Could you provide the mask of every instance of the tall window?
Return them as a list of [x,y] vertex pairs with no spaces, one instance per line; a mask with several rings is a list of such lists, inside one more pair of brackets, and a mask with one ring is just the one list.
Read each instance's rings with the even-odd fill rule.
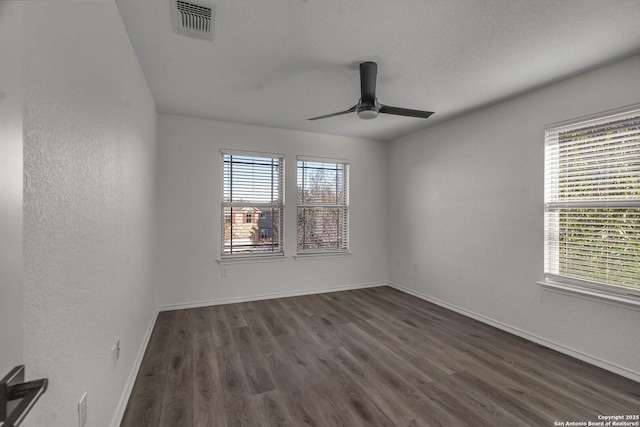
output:
[[615,292],[640,295],[640,109],[636,106],[633,110],[619,111],[605,116],[546,129],[545,136],[545,272],[548,278],[565,283]]
[[222,257],[251,255],[283,254],[282,236],[283,228],[283,184],[284,160],[282,156],[262,154],[222,152],[222,224],[223,230]]
[[299,157],[297,164],[297,253],[322,252],[347,252],[349,248],[349,230],[348,163],[340,161],[327,161],[315,159],[307,159]]

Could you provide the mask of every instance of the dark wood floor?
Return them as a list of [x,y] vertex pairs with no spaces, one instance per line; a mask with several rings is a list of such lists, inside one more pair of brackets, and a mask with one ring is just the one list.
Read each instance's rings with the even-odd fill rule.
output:
[[157,426],[402,426],[406,425],[483,426],[553,426],[555,421],[598,421],[598,415],[638,414],[640,410],[640,384],[576,360],[393,289],[377,288],[165,312],[160,313],[121,425],[128,427]]

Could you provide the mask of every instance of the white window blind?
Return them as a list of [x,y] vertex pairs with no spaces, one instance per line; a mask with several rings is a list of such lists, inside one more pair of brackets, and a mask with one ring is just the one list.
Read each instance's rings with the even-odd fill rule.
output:
[[349,166],[347,162],[331,161],[323,161],[311,159],[298,158],[297,171],[297,253],[324,252],[347,252],[349,248],[349,184]]
[[283,186],[284,160],[281,156],[262,154],[222,152],[222,256],[264,255],[283,254],[283,217],[284,207]]
[[545,135],[545,271],[547,277],[553,280],[618,292],[635,294],[640,288],[640,109],[636,107],[625,112],[618,112],[602,117],[547,129]]

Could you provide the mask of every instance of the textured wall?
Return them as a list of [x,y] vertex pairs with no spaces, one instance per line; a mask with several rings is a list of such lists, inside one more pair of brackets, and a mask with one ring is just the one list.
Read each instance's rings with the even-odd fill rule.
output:
[[0,2],[0,56],[2,63],[0,67],[0,377],[4,376],[15,366],[21,364],[23,351],[22,328],[22,261],[23,245],[22,222],[22,200],[23,155],[21,73],[22,45],[14,36],[19,33],[22,15],[21,4],[16,2]]
[[[158,138],[159,148],[159,305],[203,302],[231,298],[253,297],[269,294],[301,292],[325,288],[386,281],[386,146],[381,142],[227,123],[159,114]],[[216,262],[220,257],[221,222],[220,193],[221,183],[220,148],[280,153],[286,156],[285,185],[285,260],[232,265],[224,265],[228,277],[221,277],[221,267]],[[347,257],[295,260],[296,230],[296,155],[349,159],[350,163],[350,243],[353,254]]]
[[[84,392],[88,392],[88,426],[109,426],[156,307],[152,276],[156,224],[155,217],[156,116],[153,101],[114,2],[25,2],[25,12],[31,32],[25,36],[24,189],[24,353],[30,376],[50,378],[50,388],[27,419],[26,426],[67,427],[77,425],[77,403]],[[121,339],[121,359],[112,367],[110,351],[117,338]]]
[[393,142],[389,148],[389,271],[390,281],[436,299],[604,362],[630,375],[640,376],[640,342],[637,331],[640,320],[640,311],[585,299],[543,291],[536,281],[543,279],[543,199],[544,125],[640,102],[640,55],[621,62],[601,68],[436,126]]

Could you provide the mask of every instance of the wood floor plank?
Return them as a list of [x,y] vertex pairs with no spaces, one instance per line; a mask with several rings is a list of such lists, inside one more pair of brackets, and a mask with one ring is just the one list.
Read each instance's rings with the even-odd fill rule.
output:
[[200,308],[195,308],[190,311],[192,315],[194,327],[194,332],[211,332],[211,323],[214,311],[212,307],[198,307]]
[[312,365],[323,377],[329,379],[329,384],[333,387],[333,391],[337,394],[337,398],[347,403],[347,408],[359,417],[360,421],[366,424],[377,426],[390,426],[394,424],[389,417],[376,406],[362,388],[356,382],[352,380],[340,365],[336,362],[328,351],[324,348],[320,346],[310,346],[303,349],[311,361]]
[[504,408],[523,422],[529,425],[542,426],[553,424],[553,419],[546,416],[530,406],[528,404],[526,400],[521,400],[504,390],[493,382],[493,378],[481,378],[469,371],[464,371],[453,374],[463,380],[467,386],[471,387],[478,390],[488,396],[500,406]]
[[270,301],[274,312],[277,312],[282,324],[287,328],[287,333],[295,333],[301,330],[303,327],[289,312],[287,304],[284,303],[285,299],[275,299]]
[[353,299],[346,290],[345,292],[340,292],[319,294],[318,297],[330,305],[339,313],[344,317],[350,319],[352,322],[358,320],[365,320],[374,318],[372,312],[366,309],[366,308],[354,303]]
[[326,349],[331,349],[341,347],[345,344],[338,335],[338,328],[342,325],[332,326],[327,325],[322,327],[318,326],[308,327],[307,330],[310,335],[319,343]]
[[528,406],[553,419],[567,418],[568,419],[597,419],[598,411],[572,399],[564,394],[557,393],[553,390],[545,387],[533,380],[529,380],[523,376],[517,375],[517,372],[500,362],[496,362],[492,367],[481,366],[474,368],[473,372],[476,376],[483,377],[491,377],[494,384],[503,390],[508,390],[511,395],[516,397],[521,401],[526,401]]
[[289,426],[297,426],[292,421],[286,409],[282,398],[277,390],[273,390],[254,396],[254,398],[258,412],[261,415],[259,425],[272,427]]
[[289,312],[300,324],[304,328],[308,328],[320,326],[324,326],[322,322],[308,307],[303,304],[302,299],[292,298],[289,304]]
[[243,395],[237,397],[225,396],[225,409],[227,413],[227,427],[246,427],[259,426],[260,415],[255,406],[253,396]]
[[313,295],[309,297],[308,302],[313,308],[314,315],[318,317],[321,325],[333,325],[346,324],[352,321],[346,316],[345,316],[335,309],[333,305],[328,304],[326,300],[318,295]]
[[193,411],[193,381],[191,352],[182,350],[170,355],[169,368],[167,371],[167,377],[163,402],[159,425],[162,427],[185,427],[193,425],[194,412]]
[[249,394],[249,388],[236,347],[221,347],[216,349],[217,355],[216,359],[224,396],[230,398],[239,398]]
[[438,401],[431,398],[430,394],[425,394],[421,390],[432,390],[434,386],[432,381],[423,374],[408,365],[398,366],[395,361],[387,358],[382,350],[367,346],[358,336],[357,332],[351,332],[349,336],[347,348],[349,352],[362,368],[371,373],[379,387],[383,386],[407,402],[411,402],[413,411],[432,425],[456,425],[462,422],[456,413],[446,411]]
[[274,339],[274,335],[270,331],[265,324],[261,315],[256,309],[244,310],[243,315],[248,324],[247,328],[252,332],[252,336],[255,341],[255,344],[262,353],[272,352],[276,350],[277,345]]
[[248,351],[240,351],[239,354],[244,370],[244,374],[248,382],[251,394],[258,394],[273,390],[276,388],[263,355],[255,350],[250,350]]
[[405,363],[402,358],[395,354],[394,349],[384,346],[360,329],[353,325],[348,325],[340,329],[339,333],[347,349],[361,360],[361,362],[375,371],[387,377],[396,377],[409,382],[414,386],[427,387],[433,382],[431,378],[410,364]]
[[381,302],[377,301],[369,295],[362,293],[353,296],[353,303],[367,308],[371,317],[380,321],[392,327],[400,329],[405,326],[397,317],[396,312],[398,311],[397,307],[390,306],[386,304],[381,304]]
[[179,310],[175,312],[173,322],[173,327],[169,336],[165,344],[167,353],[171,355],[178,352],[184,352],[191,348],[194,330],[193,312],[190,310]]
[[193,383],[194,387],[194,426],[201,427],[212,427],[226,425],[226,414],[223,403],[222,388],[218,366],[216,362],[217,356],[210,331],[198,333],[194,336],[194,379]]
[[228,324],[231,328],[242,327],[246,327],[247,325],[246,320],[244,319],[242,311],[239,309],[238,304],[227,304],[229,305],[220,306],[227,320]]
[[397,331],[382,330],[382,328],[378,328],[371,324],[371,320],[366,320],[368,321],[355,323],[356,326],[364,331],[384,345],[389,348],[393,348],[395,353],[405,361],[417,369],[421,371],[423,375],[435,381],[447,378],[457,371],[448,369],[446,363],[442,363],[436,359],[434,361],[429,353],[422,352],[420,348],[408,344],[397,339],[396,335]]
[[378,407],[393,421],[395,425],[405,425],[410,426],[425,425],[426,421],[419,416],[420,411],[416,412],[413,398],[406,401],[401,397],[397,395],[387,384],[371,374],[369,369],[364,368],[359,361],[344,348],[331,349],[330,352],[338,363],[343,366],[348,374],[365,392],[374,403]]
[[272,352],[264,355],[268,362],[270,371],[278,389],[284,396],[284,404],[286,405],[292,421],[295,426],[317,426],[322,425],[323,418],[321,414],[324,409],[321,404],[317,402],[311,391],[305,384],[298,375],[278,352]]
[[278,336],[278,342],[282,345],[283,353],[289,360],[291,368],[296,370],[302,381],[311,388],[318,401],[322,403],[326,412],[335,422],[349,426],[369,425],[368,418],[369,413],[358,400],[356,395],[349,394],[348,385],[345,391],[345,381],[338,381],[336,376],[342,372],[332,372],[326,368],[325,364],[331,357],[312,337],[304,332],[286,338]]
[[256,304],[256,308],[262,318],[264,324],[273,336],[277,336],[282,335],[288,333],[287,329],[284,325],[279,318],[277,311],[274,311],[270,308],[274,305],[269,301],[257,301]]
[[214,341],[214,347],[224,347],[234,344],[231,332],[231,329],[228,323],[222,307],[213,307],[210,316],[210,321],[212,329],[212,334]]
[[640,384],[564,355],[389,287],[374,288],[198,308],[159,313],[120,426],[126,427],[237,426],[315,426],[321,427],[410,426],[553,426],[555,421],[596,421],[599,414],[637,414],[640,407]]

